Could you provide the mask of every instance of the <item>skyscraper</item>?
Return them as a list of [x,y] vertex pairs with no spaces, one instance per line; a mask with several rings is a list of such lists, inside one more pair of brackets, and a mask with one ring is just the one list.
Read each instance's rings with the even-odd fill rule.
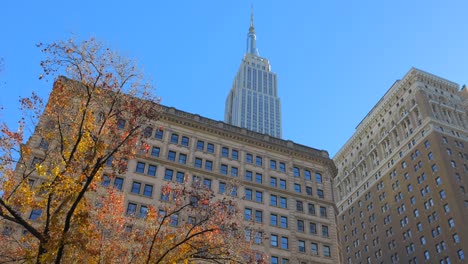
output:
[[354,134],[335,156],[334,160],[339,172],[334,181],[338,213],[338,230],[344,263],[461,263],[467,260],[465,255],[468,251],[468,235],[464,223],[468,217],[468,171],[467,110],[468,96],[466,88],[460,90],[457,84],[417,69],[411,69],[404,77],[393,85],[358,125]]
[[281,125],[281,106],[277,91],[277,77],[275,73],[271,72],[271,67],[268,59],[259,56],[258,50],[256,47],[256,37],[254,25],[254,18],[253,13],[251,15],[250,26],[247,38],[246,52],[233,82],[232,87],[226,100],[225,111],[225,122],[230,124],[248,129],[257,132],[266,134],[280,138],[282,134]]

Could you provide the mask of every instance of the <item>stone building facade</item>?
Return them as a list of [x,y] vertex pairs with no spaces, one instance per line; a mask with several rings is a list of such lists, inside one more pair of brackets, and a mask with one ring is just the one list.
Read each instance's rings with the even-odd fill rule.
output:
[[461,263],[465,261],[468,250],[468,233],[463,225],[468,216],[468,154],[467,129],[468,125],[466,88],[461,90],[457,84],[417,69],[412,68],[403,78],[395,83],[355,129],[357,130],[336,155],[334,160],[339,172],[334,182],[338,212],[338,227],[343,263]]

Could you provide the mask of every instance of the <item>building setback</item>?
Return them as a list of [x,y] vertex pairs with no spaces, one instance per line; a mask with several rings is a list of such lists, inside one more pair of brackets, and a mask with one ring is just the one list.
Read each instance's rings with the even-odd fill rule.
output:
[[468,98],[466,88],[460,90],[457,84],[417,69],[412,68],[401,80],[396,82],[357,127],[356,131],[336,155],[334,160],[339,171],[334,183],[338,212],[338,227],[343,263],[461,263],[465,261],[468,250],[468,233],[464,223],[468,216],[468,154],[467,129],[468,123],[467,112]]
[[246,51],[241,64],[233,82],[232,87],[227,97],[225,105],[225,116],[224,121],[229,124],[237,126],[261,133],[281,138],[282,134],[281,119],[281,106],[277,86],[277,77],[275,73],[271,72],[271,67],[268,59],[260,57],[256,45],[256,37],[254,25],[254,18],[252,12],[249,31],[247,38],[247,44]]

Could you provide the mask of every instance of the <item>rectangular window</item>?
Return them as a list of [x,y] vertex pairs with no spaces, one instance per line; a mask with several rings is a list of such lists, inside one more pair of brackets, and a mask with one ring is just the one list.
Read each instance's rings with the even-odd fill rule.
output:
[[275,187],[277,187],[277,178],[273,177],[270,177],[270,186]]
[[140,173],[144,173],[145,169],[145,163],[141,162],[137,162],[136,171],[136,172]]
[[40,216],[42,214],[42,210],[40,209],[33,209],[31,212],[31,213],[29,217],[30,220],[37,220]]
[[305,241],[299,240],[298,243],[298,251],[304,253],[305,251]]
[[320,206],[320,216],[326,218],[327,216],[327,208],[322,206]]
[[282,237],[281,240],[281,248],[284,249],[288,249],[289,247],[289,241],[287,237]]
[[209,143],[207,145],[207,152],[210,153],[214,153],[214,145],[215,144]]
[[182,164],[186,164],[187,156],[188,155],[184,154],[180,153],[179,156],[179,160],[178,162]]
[[139,194],[140,193],[141,183],[137,182],[133,182],[132,185],[132,187],[131,192],[135,194]]
[[136,212],[137,206],[137,204],[133,203],[128,203],[126,214],[129,215],[130,215],[134,216]]
[[278,224],[278,216],[275,214],[270,214],[270,225],[275,226],[279,225]]
[[[110,177],[104,174],[103,176],[101,185],[105,187],[109,186],[110,185],[110,181],[111,181]],[[30,183],[31,188],[34,183],[33,181],[31,185]]]
[[206,160],[205,163],[205,169],[211,171],[212,171],[213,163],[212,161],[208,160]]
[[279,166],[280,172],[285,172],[286,170],[286,168],[285,163],[281,162],[280,161]]
[[255,221],[258,223],[262,223],[263,221],[263,212],[258,210],[256,210],[255,213]]
[[296,210],[300,212],[303,212],[303,202],[301,201],[296,201]]
[[306,188],[306,194],[310,196],[312,196],[312,187],[308,186],[306,186],[305,190]]
[[164,179],[170,181],[172,181],[173,177],[173,170],[169,169],[167,169],[166,168],[165,173]]
[[[272,234],[270,238],[271,246],[274,247],[278,247],[278,237],[279,236],[275,235]],[[272,263],[274,263],[273,260],[273,258],[275,258],[274,256],[272,259]],[[279,263],[277,262],[278,258],[276,258],[276,263]]]
[[204,141],[198,140],[197,143],[197,150],[202,151],[204,150],[204,143],[205,145]]
[[254,180],[252,178],[252,172],[250,171],[246,171],[245,174],[245,179],[249,181],[250,181]]
[[285,216],[281,216],[280,219],[281,220],[280,223],[281,227],[284,228],[288,228],[288,218]]
[[195,158],[195,161],[194,166],[197,168],[202,168],[202,159],[200,158]]
[[271,206],[275,206],[279,205],[277,203],[277,196],[272,194],[270,196],[270,204]]
[[142,218],[146,218],[148,211],[148,207],[146,206],[142,206],[144,205],[140,206],[139,217]]
[[315,178],[317,183],[322,183],[322,175],[321,174],[316,172],[315,174]]
[[144,189],[143,195],[149,197],[153,196],[152,195],[153,190],[153,186],[148,184],[145,184]]
[[262,157],[258,156],[256,156],[256,166],[262,166]]
[[316,243],[311,243],[311,254],[314,255],[318,255],[318,244]]
[[260,191],[255,191],[255,196],[256,194],[255,200],[256,202],[261,203],[263,202],[263,193]]
[[322,235],[323,237],[327,237],[329,236],[328,227],[329,226],[322,225]]
[[157,131],[156,129],[155,138],[161,140],[162,140],[163,136],[163,130],[159,129]]
[[189,146],[189,138],[185,136],[182,136],[181,145],[187,147]]
[[206,189],[211,190],[212,180],[210,179],[204,179],[203,181],[203,185]]
[[231,167],[231,176],[236,177],[238,176],[238,168],[236,167]]
[[323,199],[324,197],[324,193],[322,189],[317,189],[317,195],[318,197]]
[[174,151],[168,151],[168,155],[167,159],[171,161],[175,161],[176,156],[176,152]]
[[220,169],[220,173],[226,175],[227,175],[228,167],[227,165],[223,164],[221,164]]
[[178,171],[176,175],[176,181],[179,183],[183,183],[185,180],[185,176],[184,172],[182,172]]
[[251,189],[245,189],[245,199],[248,200],[252,200],[253,193]]
[[262,182],[262,174],[258,173],[256,173],[256,179],[255,180],[256,182],[261,184]]
[[304,170],[304,176],[305,180],[311,180],[311,172],[308,170]]
[[315,215],[316,214],[315,205],[311,203],[308,203],[308,213],[312,215]]
[[158,147],[152,147],[151,156],[155,157],[159,157],[160,152],[160,148]]
[[226,190],[226,183],[222,182],[219,182],[219,193],[224,194]]
[[304,232],[304,221],[302,220],[297,220],[297,231],[300,232]]
[[277,164],[275,160],[270,160],[270,169],[275,170],[277,169]]
[[229,157],[229,149],[226,147],[222,147],[222,156],[225,157]]
[[249,153],[246,153],[245,160],[246,158],[246,163],[253,163],[253,155]]
[[158,166],[154,165],[149,164],[148,169],[148,170],[147,174],[150,176],[156,176],[157,167]]
[[179,138],[178,134],[172,133],[171,138],[171,143],[178,144]]
[[250,221],[248,220],[252,220],[252,209],[248,208],[245,208],[244,211],[244,219]]
[[286,180],[282,179],[280,179],[280,189],[286,189],[287,188],[286,184]]
[[116,177],[114,181],[114,188],[115,188],[121,191],[123,187],[123,183],[124,179],[119,177]]
[[301,193],[301,185],[297,183],[294,183],[294,191],[298,193]]
[[331,255],[330,247],[325,245],[323,247],[323,253],[325,257],[330,257]]
[[310,234],[314,234],[313,235],[317,234],[317,232],[316,223],[314,223],[310,222],[309,225],[309,230]]
[[280,207],[283,208],[287,208],[287,198],[283,197],[280,197]]
[[238,160],[238,150],[234,150],[234,148],[231,152],[231,158],[234,160]]
[[293,173],[294,177],[300,177],[300,171],[298,167],[293,167]]

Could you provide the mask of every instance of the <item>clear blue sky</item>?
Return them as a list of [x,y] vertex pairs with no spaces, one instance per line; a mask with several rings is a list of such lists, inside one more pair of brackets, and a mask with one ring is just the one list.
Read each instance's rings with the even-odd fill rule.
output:
[[3,70],[0,74],[0,104],[6,108],[1,114],[0,120],[13,125],[17,116],[17,99],[35,90],[45,97],[51,91],[51,84],[39,81],[41,53],[35,44],[69,38],[74,35],[84,38],[95,36],[122,53],[138,60],[139,64],[152,79],[163,104],[218,120],[223,120],[225,99],[245,50],[251,4],[254,4],[257,41],[260,55],[269,59],[273,69],[278,75],[279,93],[282,103],[283,137],[297,143],[328,151],[332,157],[352,134],[360,121],[396,80],[402,77],[412,66],[461,84],[467,83],[468,41],[468,1],[459,0],[449,1],[432,0],[356,1],[294,1],[265,0],[243,1],[206,0],[196,1],[36,1],[12,0],[0,2],[0,57],[4,58]]

